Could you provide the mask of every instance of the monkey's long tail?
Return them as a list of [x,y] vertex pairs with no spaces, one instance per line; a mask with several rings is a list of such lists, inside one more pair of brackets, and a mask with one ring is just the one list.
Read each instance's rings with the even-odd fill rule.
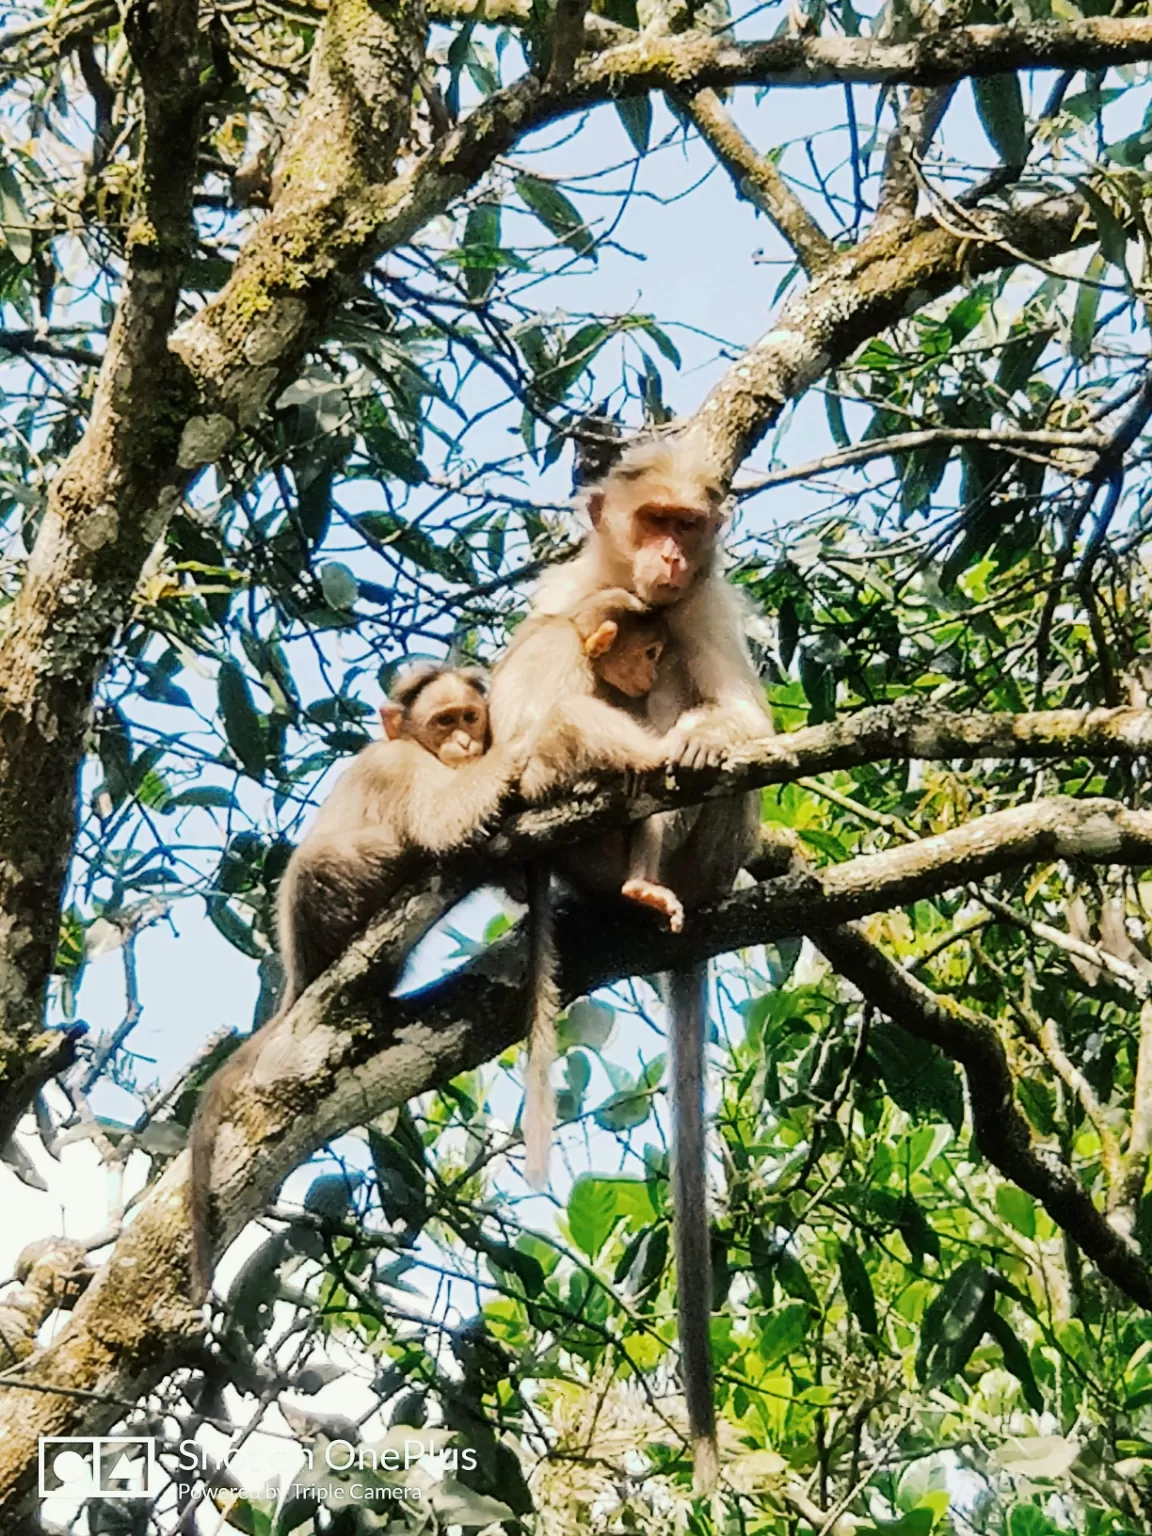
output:
[[556,1021],[560,1010],[553,906],[550,891],[550,873],[547,866],[538,862],[531,866],[529,877],[530,944],[530,1009],[528,1035],[528,1058],[525,1083],[524,1131],[526,1154],[525,1178],[533,1189],[547,1188],[555,1119],[555,1102],[550,1072],[557,1056]]
[[698,1496],[709,1492],[719,1477],[710,1332],[712,1282],[710,1225],[707,1200],[704,1104],[704,1070],[707,1000],[707,966],[697,965],[668,975],[668,1002],[671,1024],[673,1103],[673,1186],[676,1277],[681,1364],[693,1458],[694,1490]]

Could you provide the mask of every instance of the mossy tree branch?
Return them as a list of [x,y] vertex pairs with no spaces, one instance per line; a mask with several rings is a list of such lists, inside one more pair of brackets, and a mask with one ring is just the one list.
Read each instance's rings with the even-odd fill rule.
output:
[[0,1145],[6,1142],[23,1107],[50,1073],[66,1060],[65,1040],[40,1033],[43,988],[56,950],[60,895],[75,833],[76,783],[95,683],[144,561],[169,509],[153,465],[171,459],[179,434],[172,402],[186,394],[186,378],[167,346],[191,243],[191,214],[201,107],[197,0],[138,0],[125,12],[125,29],[144,95],[144,126],[134,222],[129,230],[127,269],[86,432],[54,483],[21,591],[12,606],[0,645],[0,1059]]

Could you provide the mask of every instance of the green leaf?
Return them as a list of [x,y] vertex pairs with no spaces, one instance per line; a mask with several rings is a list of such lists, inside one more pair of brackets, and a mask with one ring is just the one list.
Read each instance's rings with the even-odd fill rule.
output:
[[452,581],[474,583],[476,579],[475,573],[462,563],[457,553],[438,545],[422,528],[410,525],[400,514],[387,511],[358,514],[352,522],[373,542],[396,551],[422,569]]
[[956,1068],[936,1047],[914,1038],[885,1019],[876,1019],[869,1035],[869,1053],[881,1073],[887,1091],[898,1106],[918,1118],[942,1118],[958,1133],[963,1123],[964,1109],[963,1089]]
[[1126,271],[1126,258],[1128,239],[1127,231],[1115,211],[1091,186],[1085,184],[1080,187],[1081,195],[1091,208],[1101,250],[1107,260],[1122,271]]
[[633,1090],[626,1089],[611,1096],[595,1112],[594,1119],[601,1128],[613,1132],[620,1132],[635,1128],[645,1123],[652,1111],[653,1103],[652,1093],[645,1085]]
[[354,605],[359,594],[358,582],[351,570],[345,565],[339,562],[329,562],[322,567],[319,573],[320,584],[325,600],[334,610],[350,610]]
[[1005,1367],[1020,1383],[1025,1399],[1034,1412],[1041,1413],[1044,1408],[1044,1401],[1035,1378],[1028,1352],[1010,1323],[993,1309],[988,1317],[988,1331],[1000,1346]]
[[1096,329],[1096,320],[1102,292],[1098,284],[1102,278],[1107,266],[1106,258],[1098,250],[1090,259],[1084,275],[1089,281],[1080,283],[1075,303],[1070,333],[1069,349],[1074,359],[1080,362],[1086,361],[1091,355]]
[[261,959],[265,952],[264,948],[255,940],[252,927],[240,919],[222,896],[215,895],[206,898],[207,913],[212,924],[228,943],[251,959]]
[[634,147],[640,155],[644,155],[649,147],[653,113],[651,100],[648,94],[624,98],[615,102],[616,111]]
[[523,172],[515,179],[516,192],[528,208],[550,232],[580,255],[594,254],[595,240],[575,206],[553,182]]
[[598,352],[613,333],[612,328],[597,321],[579,328],[567,341],[560,358],[554,365],[541,371],[537,378],[537,383],[543,394],[553,401],[560,401],[590,366]]
[[847,1243],[841,1241],[839,1255],[840,1278],[846,1301],[850,1310],[864,1333],[874,1336],[880,1332],[875,1298],[871,1281],[863,1261],[857,1251]]
[[405,1225],[410,1234],[419,1232],[427,1220],[427,1161],[422,1139],[408,1109],[404,1107],[399,1112],[391,1132],[385,1132],[375,1125],[369,1127],[368,1139],[377,1181],[378,1194],[385,1217],[391,1223]]
[[812,1315],[810,1307],[803,1301],[789,1301],[768,1314],[762,1326],[758,1342],[758,1349],[765,1366],[770,1366],[784,1359],[799,1347],[808,1331]]
[[217,680],[219,708],[228,744],[244,771],[259,782],[263,782],[268,758],[266,734],[260,716],[255,707],[245,675],[237,662],[229,657],[221,664]]
[[831,433],[838,447],[847,448],[850,444],[850,439],[845,423],[842,400],[838,391],[830,387],[825,392],[824,396],[826,416]]
[[1008,1514],[1006,1525],[1006,1536],[1056,1536],[1056,1529],[1038,1506],[1031,1504],[1017,1504],[1012,1507]]
[[641,330],[649,336],[663,356],[679,369],[683,363],[679,350],[665,332],[651,316],[632,316],[630,320],[630,328]]
[[598,1179],[590,1175],[583,1175],[574,1183],[568,1202],[568,1224],[573,1240],[592,1260],[597,1257],[615,1226],[618,1218],[616,1190],[612,1181]]
[[960,1265],[950,1276],[924,1313],[916,1362],[917,1379],[926,1386],[938,1385],[962,1370],[991,1323],[993,1312],[994,1278],[977,1259],[969,1259]]
[[972,88],[978,114],[986,135],[1006,166],[1017,167],[1024,165],[1028,155],[1029,142],[1018,75],[1014,73],[972,79]]
[[1152,148],[1152,136],[1147,129],[1143,129],[1105,147],[1105,157],[1113,163],[1132,168],[1143,166]]
[[1014,334],[1003,348],[996,376],[996,384],[1009,395],[1022,388],[1030,381],[1041,356],[1054,335],[1053,327],[1044,326],[1036,329],[1029,329],[1020,334]]
[[19,182],[9,166],[0,164],[0,232],[9,251],[20,265],[25,265],[31,261],[33,253],[31,222],[23,197]]
[[[497,202],[482,202],[470,210],[465,226],[463,243],[465,250],[478,250],[485,255],[499,250],[501,229],[501,205]],[[500,263],[464,265],[464,288],[472,300],[486,299],[494,284]]]
[[1034,1238],[1036,1233],[1036,1206],[1033,1197],[1014,1185],[1002,1185],[996,1191],[995,1202],[997,1211],[1004,1220],[1018,1232],[1030,1239]]
[[558,1025],[558,1038],[561,1051],[580,1046],[599,1051],[609,1042],[615,1025],[615,1012],[609,1005],[585,998],[578,1000],[571,1005]]

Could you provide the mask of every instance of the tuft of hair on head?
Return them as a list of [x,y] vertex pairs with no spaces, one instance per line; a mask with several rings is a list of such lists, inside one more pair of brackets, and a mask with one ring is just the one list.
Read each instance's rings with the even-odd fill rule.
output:
[[488,688],[488,675],[484,669],[476,666],[460,667],[445,663],[425,662],[415,664],[395,680],[388,696],[389,702],[407,712],[411,709],[422,692],[435,681],[444,676],[457,676],[476,689],[479,694],[486,696]]
[[664,433],[635,439],[601,477],[583,488],[580,501],[587,512],[594,497],[602,498],[606,491],[643,479],[670,505],[703,506],[719,511],[725,504],[726,491],[711,456],[697,434],[682,432],[676,435]]

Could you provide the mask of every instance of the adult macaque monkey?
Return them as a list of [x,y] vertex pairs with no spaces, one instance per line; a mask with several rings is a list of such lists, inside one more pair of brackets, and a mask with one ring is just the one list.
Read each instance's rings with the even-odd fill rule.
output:
[[[520,791],[531,802],[591,771],[651,771],[667,762],[669,747],[641,724],[644,702],[656,682],[667,634],[662,615],[625,589],[598,590],[567,614],[528,617],[494,671],[491,706],[493,731],[521,764]],[[531,950],[530,1005],[524,1121],[527,1181],[535,1188],[545,1187],[556,1113],[550,1073],[557,1054],[556,1027],[559,1005],[551,880],[553,869],[581,889],[601,893],[613,892],[663,913],[675,932],[683,925],[683,909],[674,892],[648,878],[646,852],[636,832],[624,828],[534,864],[530,873]],[[541,697],[541,680],[547,680],[547,697]]]
[[[386,738],[364,748],[345,770],[290,859],[279,887],[277,920],[286,985],[278,1014],[283,1014],[313,980],[335,962],[427,855],[454,851],[469,842],[495,814],[510,777],[507,757],[491,752],[485,677],[479,670],[430,665],[412,669],[399,682],[379,712]],[[190,1135],[190,1221],[192,1233],[192,1291],[198,1301],[206,1295],[212,1278],[208,1220],[213,1155],[218,1131],[236,1085],[247,1075],[264,1041],[257,1032],[236,1051],[207,1084]]]
[[[725,521],[725,490],[699,439],[689,435],[639,443],[626,450],[612,469],[584,489],[584,505],[593,526],[578,557],[544,576],[533,603],[532,615],[568,613],[603,588],[624,588],[663,613],[670,639],[646,707],[651,728],[672,734],[674,759],[690,768],[720,763],[730,745],[772,733],[761,687],[747,650],[741,604],[720,567],[720,537]],[[707,968],[701,965],[672,973],[667,984],[672,1056],[673,1182],[678,1306],[683,1375],[697,1491],[710,1489],[718,1473],[710,1339],[711,1260],[705,1160],[704,1091]],[[758,794],[750,793],[652,817],[643,827],[648,878],[675,891],[688,908],[726,892],[758,840]]]

